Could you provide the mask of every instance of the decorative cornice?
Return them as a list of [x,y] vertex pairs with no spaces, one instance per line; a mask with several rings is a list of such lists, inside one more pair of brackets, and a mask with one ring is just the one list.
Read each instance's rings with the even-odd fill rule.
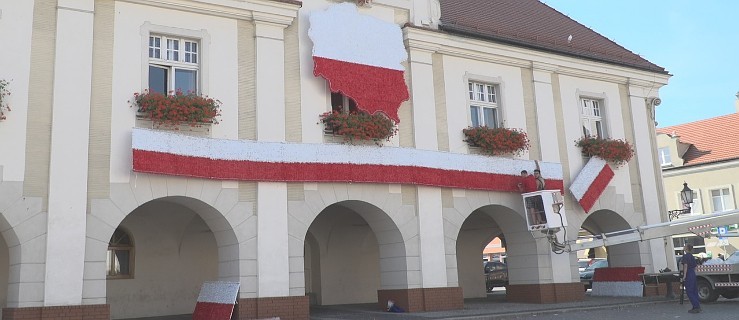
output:
[[[666,84],[670,75],[662,74],[568,56],[489,41],[464,37],[435,30],[407,25],[404,29],[405,41],[409,48],[420,47],[438,47],[438,52],[446,55],[525,68],[531,68],[533,62],[538,66],[553,66],[558,74],[618,83],[641,85],[648,87],[660,87]],[[555,71],[550,67],[544,67],[545,70]]]
[[236,1],[216,0],[205,1],[187,0],[116,0],[118,1],[183,11],[188,12],[244,20],[253,20],[257,19],[283,25],[290,25],[298,13],[300,6],[296,3],[275,1],[259,0]]

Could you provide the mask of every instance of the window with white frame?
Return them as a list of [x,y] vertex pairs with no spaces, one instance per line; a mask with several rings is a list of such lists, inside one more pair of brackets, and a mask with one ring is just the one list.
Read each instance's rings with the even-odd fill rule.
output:
[[661,166],[668,166],[672,165],[671,160],[669,147],[658,148],[659,157]]
[[721,212],[734,209],[733,196],[730,187],[723,187],[725,188],[714,189],[710,190],[710,194],[712,203],[713,212]]
[[473,127],[477,127],[486,126],[492,128],[497,128],[501,126],[501,115],[499,102],[498,87],[497,85],[479,82],[469,81],[468,84],[468,103],[470,107],[471,123]]
[[107,258],[107,278],[112,279],[129,278],[133,278],[134,253],[134,249],[132,237],[126,231],[119,227],[114,232],[109,242]]
[[589,136],[601,138],[607,138],[607,134],[604,122],[604,118],[603,101],[589,98],[581,98],[581,123],[583,136]]
[[[693,202],[689,204],[691,210],[691,214],[696,215],[702,214],[703,212],[701,197],[700,190],[693,190]],[[680,192],[676,192],[676,197],[679,209],[684,209],[688,208],[682,203],[682,200]]]
[[149,37],[149,46],[148,50],[149,64],[149,73],[148,84],[149,90],[153,92],[166,93],[173,91],[177,91],[199,93],[198,88],[200,64],[200,46],[198,40],[163,35],[151,34]]

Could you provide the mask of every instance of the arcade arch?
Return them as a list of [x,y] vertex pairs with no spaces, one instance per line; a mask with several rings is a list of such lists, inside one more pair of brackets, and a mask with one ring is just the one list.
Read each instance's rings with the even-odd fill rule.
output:
[[367,202],[354,200],[348,200],[332,204],[324,208],[312,221],[305,234],[304,255],[305,288],[312,304],[323,305],[330,305],[360,303],[372,303],[378,301],[378,289],[408,288],[407,271],[406,248],[403,237],[393,221],[381,208]]

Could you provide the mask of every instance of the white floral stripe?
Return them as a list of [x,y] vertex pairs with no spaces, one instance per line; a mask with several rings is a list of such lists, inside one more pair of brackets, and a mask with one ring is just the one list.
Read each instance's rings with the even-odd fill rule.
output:
[[643,296],[643,286],[641,281],[632,282],[614,281],[608,281],[598,282],[594,281],[592,284],[592,290],[591,295],[596,296],[628,296],[639,297]]
[[579,200],[583,197],[597,177],[607,164],[606,161],[598,157],[592,157],[583,168],[574,180],[570,186],[569,189],[575,197],[575,198]]
[[330,6],[327,10],[313,12],[310,16],[310,26],[308,34],[313,42],[313,56],[402,71],[406,70],[400,63],[407,60],[407,53],[404,46],[402,32],[399,26],[368,15],[364,15],[359,13],[355,4],[349,3],[341,3]]
[[[462,154],[406,148],[367,146],[357,146],[337,144],[314,144],[263,142],[247,140],[234,140],[187,136],[169,132],[137,128],[133,128],[132,137],[132,147],[137,150],[158,152],[186,156],[223,160],[236,160],[275,163],[362,164],[396,166],[409,166],[461,171],[511,175],[518,175],[521,170],[532,170],[536,167],[533,161],[476,155]],[[540,163],[542,175],[545,179],[562,180],[562,168],[560,163]]]

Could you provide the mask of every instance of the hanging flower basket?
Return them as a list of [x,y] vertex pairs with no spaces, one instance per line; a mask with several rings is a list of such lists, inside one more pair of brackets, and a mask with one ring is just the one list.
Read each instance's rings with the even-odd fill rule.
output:
[[171,127],[175,127],[179,125],[184,124],[195,127],[205,124],[219,124],[216,117],[220,116],[220,111],[221,101],[209,97],[192,93],[184,93],[181,91],[172,92],[166,95],[161,93],[145,91],[141,93],[134,93],[134,99],[130,101],[131,105],[137,107],[137,112],[145,118],[152,120],[155,124]]
[[626,163],[633,157],[634,153],[632,145],[627,140],[601,138],[590,136],[586,136],[575,141],[576,146],[580,147],[584,156],[589,157],[596,156],[614,164],[617,167]]
[[492,155],[498,155],[511,154],[518,155],[529,148],[529,140],[526,133],[522,129],[500,128],[491,128],[484,126],[480,127],[469,127],[463,130],[465,137],[465,141],[470,146],[480,148],[484,153]]
[[324,125],[325,131],[329,132],[333,134],[343,136],[345,142],[354,143],[355,140],[366,141],[373,141],[380,146],[383,141],[387,141],[398,132],[394,122],[382,114],[370,114],[363,112],[356,112],[346,113],[333,111],[324,113],[320,115],[320,122]]
[[0,120],[6,120],[6,112],[12,111],[7,101],[9,95],[10,97],[10,92],[8,88],[10,83],[9,81],[0,78]]

